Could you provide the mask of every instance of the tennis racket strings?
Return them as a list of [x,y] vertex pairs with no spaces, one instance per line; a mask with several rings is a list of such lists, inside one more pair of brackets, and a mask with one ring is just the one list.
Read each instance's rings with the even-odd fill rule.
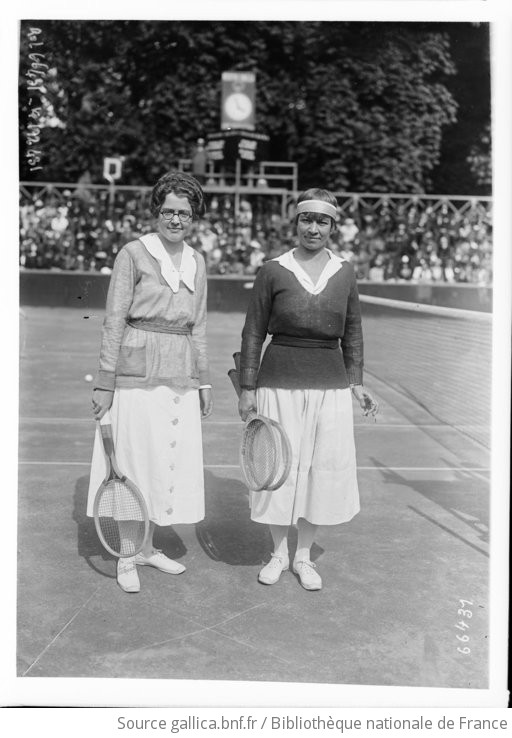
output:
[[274,438],[274,446],[276,453],[276,458],[273,479],[266,489],[271,490],[279,489],[289,476],[291,467],[292,455],[291,447],[289,439],[282,426],[272,419],[268,419],[271,427]]
[[[276,490],[282,485],[289,475],[291,466],[291,446],[287,435],[282,425],[270,418],[254,413],[247,418],[242,437],[240,449],[240,464],[246,484],[252,491],[271,490]],[[233,356],[236,368],[227,371],[238,397],[242,393],[239,382],[240,360],[240,353],[236,352]]]
[[102,545],[111,553],[119,557],[133,556],[141,551],[149,533],[149,518],[146,503],[140,491],[135,484],[119,471],[115,455],[110,414],[108,410],[99,422],[101,437],[106,457],[107,467],[106,477],[102,483],[95,498],[93,511],[96,530]]
[[276,456],[277,452],[273,430],[271,425],[260,418],[254,418],[247,423],[243,434],[240,453],[241,457],[241,467],[247,484],[250,489],[259,490],[266,488],[274,481],[276,466]]
[[145,540],[147,527],[145,515],[138,495],[129,485],[118,479],[114,479],[107,482],[99,494],[97,509],[97,526],[100,537],[108,549],[117,555],[123,557],[132,556],[141,550]]
[[276,490],[282,485],[289,475],[291,466],[291,447],[287,436],[281,425],[272,419],[258,415],[248,421],[244,429],[240,450],[240,465],[247,485],[252,491],[271,490]]

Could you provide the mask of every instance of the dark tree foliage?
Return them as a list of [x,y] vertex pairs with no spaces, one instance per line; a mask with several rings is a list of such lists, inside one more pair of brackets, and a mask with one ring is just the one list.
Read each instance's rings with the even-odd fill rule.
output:
[[[449,34],[435,24],[338,22],[110,21],[24,21],[21,25],[20,86],[20,166],[22,179],[75,182],[87,170],[94,182],[102,183],[103,156],[126,156],[122,184],[150,184],[164,171],[189,155],[197,138],[220,128],[220,74],[227,70],[251,70],[257,74],[257,128],[271,136],[269,159],[298,161],[301,188],[319,184],[348,191],[429,192],[433,172],[439,163],[444,131],[457,120],[457,97],[448,85],[456,70],[451,56]],[[29,68],[27,27],[39,26],[49,73],[44,83],[44,119],[41,130],[42,171],[31,172],[26,155],[26,134],[31,104],[25,78]]]
[[435,191],[466,195],[487,195],[491,193],[490,127],[491,113],[489,24],[479,23],[445,23],[441,28],[450,40],[450,51],[457,73],[447,80],[446,86],[458,103],[457,123],[448,127],[443,134],[440,163],[433,172],[432,185]]
[[490,125],[487,125],[476,144],[471,147],[469,154],[466,160],[469,166],[474,179],[479,187],[486,193],[491,191],[492,183],[492,154]]

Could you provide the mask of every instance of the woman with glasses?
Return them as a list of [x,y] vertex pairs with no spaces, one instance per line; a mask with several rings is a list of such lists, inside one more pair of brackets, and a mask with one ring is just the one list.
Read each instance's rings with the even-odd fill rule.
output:
[[[259,572],[259,582],[274,585],[289,566],[288,535],[290,526],[296,526],[298,539],[292,568],[305,590],[320,590],[323,582],[309,554],[319,526],[340,524],[350,520],[359,510],[353,426],[352,394],[366,415],[378,413],[377,403],[363,386],[363,343],[358,293],[354,271],[350,263],[334,255],[327,246],[337,217],[337,201],[329,191],[314,188],[307,190],[298,199],[295,219],[298,243],[297,247],[265,263],[256,277],[242,335],[239,413],[244,420],[251,411],[256,411],[281,423],[288,435],[292,449],[291,471],[285,483],[275,491],[250,491],[251,519],[269,525],[274,547],[269,563]],[[273,336],[260,363],[261,350],[268,333]]]
[[[152,191],[150,206],[156,225],[155,231],[125,245],[116,257],[108,292],[99,363],[92,399],[94,418],[99,421],[110,408],[116,456],[120,469],[138,486],[147,503],[150,520],[150,534],[145,548],[134,557],[118,559],[117,582],[125,592],[139,592],[140,584],[137,567],[148,565],[170,574],[181,574],[186,568],[152,546],[155,527],[198,522],[205,516],[201,419],[211,415],[212,401],[206,341],[206,309],[207,285],[204,259],[186,243],[194,222],[205,210],[203,190],[193,176],[180,172],[169,172],[159,179]],[[88,500],[88,514],[92,515],[95,494],[105,474],[106,466],[100,435],[97,429],[94,446]]]

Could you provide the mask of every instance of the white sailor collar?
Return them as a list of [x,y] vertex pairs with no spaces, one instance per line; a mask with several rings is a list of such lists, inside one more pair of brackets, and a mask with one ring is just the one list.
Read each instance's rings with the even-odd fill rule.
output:
[[147,250],[158,262],[163,277],[174,293],[178,293],[180,280],[187,286],[190,291],[195,292],[195,277],[197,269],[197,264],[192,247],[183,242],[183,249],[180,269],[177,270],[170,256],[167,252],[158,234],[156,233],[149,233],[139,238]]
[[277,261],[280,265],[292,272],[303,287],[310,293],[315,295],[321,293],[331,277],[341,269],[345,260],[332,253],[328,248],[326,250],[329,256],[329,260],[323,270],[316,284],[314,284],[310,277],[300,265],[294,255],[295,249],[290,250],[272,260]]

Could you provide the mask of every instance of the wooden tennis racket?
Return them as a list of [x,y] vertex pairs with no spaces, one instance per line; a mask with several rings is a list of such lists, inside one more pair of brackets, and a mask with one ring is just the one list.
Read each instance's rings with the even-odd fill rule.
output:
[[133,556],[141,551],[149,534],[149,519],[147,507],[144,498],[135,484],[119,471],[115,457],[110,412],[108,412],[98,421],[107,461],[107,474],[99,488],[94,501],[93,514],[97,534],[104,548],[114,556],[123,558]]
[[[250,413],[245,422],[240,448],[240,465],[247,485],[252,491],[269,490],[276,490],[281,486],[289,475],[291,464],[291,447],[286,433],[280,424],[271,419],[256,413]],[[228,373],[237,395],[240,396],[241,390],[239,382],[239,369],[232,369]],[[235,365],[239,368],[239,354],[234,354]]]

